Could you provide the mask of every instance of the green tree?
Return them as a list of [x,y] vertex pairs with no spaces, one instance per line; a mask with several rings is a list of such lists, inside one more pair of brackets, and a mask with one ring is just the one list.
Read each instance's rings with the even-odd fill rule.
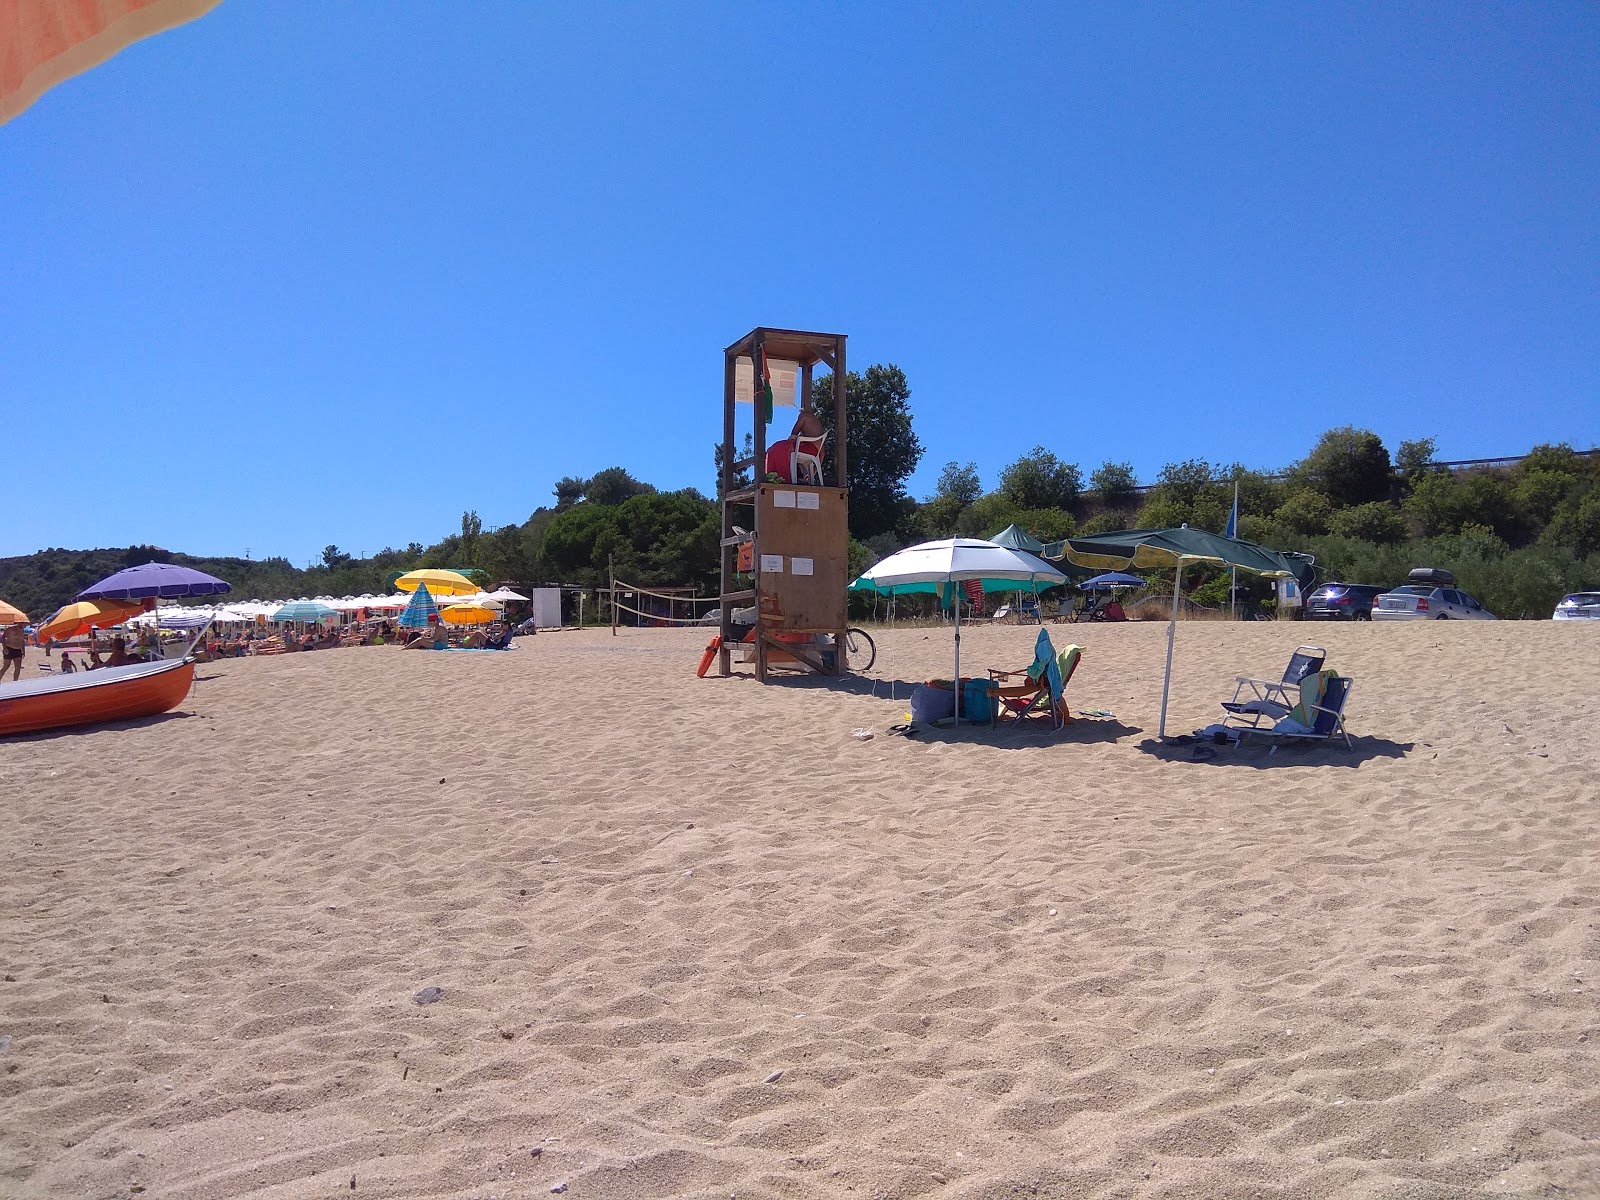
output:
[[475,510],[470,510],[462,513],[460,537],[458,544],[458,551],[460,556],[459,565],[469,567],[479,566],[479,548],[482,531],[482,522]]
[[1440,469],[1435,466],[1436,442],[1432,437],[1401,441],[1395,457],[1395,468],[1408,488],[1416,478]]
[[1308,486],[1324,495],[1336,509],[1388,499],[1392,476],[1390,457],[1380,438],[1370,431],[1345,426],[1325,432],[1309,454],[1293,471]]
[[557,481],[553,489],[556,500],[556,511],[563,511],[577,504],[584,498],[589,486],[589,481],[579,477],[567,476]]
[[1219,474],[1218,469],[1205,460],[1195,459],[1177,463],[1166,464],[1158,475],[1156,488],[1162,496],[1186,507],[1191,506],[1201,497],[1213,489]]
[[1026,509],[1073,509],[1078,502],[1082,484],[1081,473],[1077,465],[1064,462],[1041,445],[1036,447],[1005,468],[999,477],[999,490],[1020,507]]
[[341,551],[337,545],[331,544],[324,548],[322,555],[322,561],[325,568],[332,569],[341,566],[351,561],[352,556]]
[[[1564,507],[1557,512],[1545,530],[1541,540],[1546,544],[1567,549],[1577,556],[1584,557],[1600,554],[1600,492],[1592,492],[1576,504]],[[1593,588],[1592,580],[1574,585],[1574,590],[1578,587]]]
[[1137,496],[1137,480],[1131,463],[1124,462],[1120,463],[1107,460],[1090,475],[1090,484],[1101,503],[1108,507],[1124,507],[1131,504]]
[[[723,472],[724,446],[719,440],[713,446],[715,492],[719,499],[723,496],[722,486]],[[731,489],[737,491],[750,487],[753,481],[750,466],[744,466],[733,471]],[[743,444],[735,453],[735,462],[753,459],[753,435],[747,431],[744,436]]]
[[633,496],[655,492],[653,487],[636,479],[624,468],[618,466],[608,468],[599,472],[589,480],[585,492],[585,500],[593,504],[612,506],[620,505]]
[[1301,535],[1314,535],[1326,533],[1334,508],[1327,497],[1319,491],[1306,488],[1292,494],[1277,511],[1274,516],[1276,523],[1288,532]]
[[[893,364],[870,366],[864,374],[847,373],[845,385],[848,430],[846,484],[849,490],[849,524],[851,536],[862,541],[897,528],[913,509],[904,485],[922,458],[924,449],[913,429],[909,386],[903,371]],[[813,380],[813,406],[826,431],[833,433],[832,375]],[[827,454],[828,478],[832,478],[836,438],[830,437]]]
[[981,482],[975,464],[950,462],[942,469],[934,494],[927,499],[919,510],[916,532],[932,537],[947,537],[955,531],[956,523],[962,512],[982,495]]
[[1405,541],[1409,535],[1409,527],[1397,509],[1385,502],[1372,502],[1334,511],[1327,521],[1328,530],[1335,535],[1386,545],[1396,545]]

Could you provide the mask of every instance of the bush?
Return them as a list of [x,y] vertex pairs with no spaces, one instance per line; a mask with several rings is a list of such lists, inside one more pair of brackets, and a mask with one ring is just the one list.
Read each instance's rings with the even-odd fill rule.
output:
[[1079,532],[1085,536],[1115,531],[1137,526],[1130,525],[1130,519],[1120,512],[1107,511],[1096,514],[1085,522]]
[[1147,529],[1154,529],[1175,527],[1187,521],[1189,514],[1187,506],[1175,499],[1159,491],[1152,495],[1138,511],[1134,518],[1134,528]]
[[1334,507],[1325,495],[1312,489],[1303,489],[1290,496],[1274,515],[1275,522],[1286,531],[1302,535],[1319,535],[1327,532]]
[[1293,470],[1311,488],[1321,493],[1337,508],[1350,507],[1388,499],[1393,469],[1389,454],[1379,437],[1370,431],[1347,426],[1325,432],[1309,455]]
[[1328,530],[1335,535],[1385,545],[1394,545],[1404,542],[1409,535],[1409,527],[1399,512],[1386,502],[1373,502],[1337,511],[1328,519]]
[[1065,463],[1042,446],[1037,446],[1000,472],[999,490],[1021,509],[1071,508],[1077,504],[1081,488],[1081,472],[1076,464]]
[[[1544,531],[1543,544],[1568,549],[1575,557],[1582,558],[1600,553],[1600,493],[1591,493],[1576,505],[1564,505],[1556,514]],[[1581,588],[1595,586],[1595,581],[1575,586]]]

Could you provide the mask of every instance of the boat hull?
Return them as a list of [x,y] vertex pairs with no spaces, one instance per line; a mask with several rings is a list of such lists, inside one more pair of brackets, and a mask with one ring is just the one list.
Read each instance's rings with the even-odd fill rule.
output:
[[0,736],[155,715],[172,710],[184,700],[193,684],[194,660],[183,660],[110,668],[0,686]]

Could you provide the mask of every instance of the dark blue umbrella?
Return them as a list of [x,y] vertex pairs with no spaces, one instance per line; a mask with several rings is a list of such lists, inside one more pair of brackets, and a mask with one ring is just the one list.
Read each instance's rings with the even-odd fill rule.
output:
[[166,599],[221,594],[232,590],[228,583],[199,571],[173,564],[151,562],[124,569],[78,593],[77,600],[100,599],[140,600],[150,598]]
[[1110,572],[1095,576],[1077,585],[1081,590],[1089,591],[1100,590],[1112,590],[1120,588],[1142,588],[1148,586],[1148,581],[1142,578],[1119,572]]

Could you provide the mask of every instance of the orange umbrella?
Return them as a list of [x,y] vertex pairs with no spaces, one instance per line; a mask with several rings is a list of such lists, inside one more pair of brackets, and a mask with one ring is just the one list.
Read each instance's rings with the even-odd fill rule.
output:
[[27,613],[0,599],[0,626],[16,624],[26,624],[28,620]]
[[73,76],[100,64],[136,41],[202,16],[220,0],[8,0],[0,6],[0,124],[7,122],[31,106],[44,92]]
[[36,630],[35,635],[40,642],[51,640],[63,640],[86,633],[93,629],[120,624],[143,611],[144,606],[141,602],[100,599],[72,603],[59,610],[43,625]]

